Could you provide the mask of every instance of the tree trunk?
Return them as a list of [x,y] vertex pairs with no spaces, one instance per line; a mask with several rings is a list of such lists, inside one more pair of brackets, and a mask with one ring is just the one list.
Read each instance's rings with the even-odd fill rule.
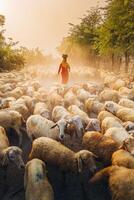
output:
[[112,58],[111,56],[112,64],[112,68],[111,66],[112,71],[114,71],[115,59],[114,53],[112,53]]
[[129,55],[127,51],[125,53],[125,72],[127,73],[128,72],[129,62]]

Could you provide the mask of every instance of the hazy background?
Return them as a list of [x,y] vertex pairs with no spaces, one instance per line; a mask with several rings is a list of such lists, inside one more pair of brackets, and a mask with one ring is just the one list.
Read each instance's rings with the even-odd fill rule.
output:
[[62,39],[67,34],[69,27],[68,22],[75,23],[79,22],[79,18],[89,9],[94,6],[99,5],[101,6],[104,5],[105,0],[99,0],[101,1],[95,0],[0,0],[0,14],[5,15],[6,19],[6,24],[5,28],[7,29],[6,34],[7,36],[11,37],[16,41],[20,41],[20,45],[23,45],[31,48],[39,46],[45,53],[51,53],[54,55],[57,55],[56,48]]

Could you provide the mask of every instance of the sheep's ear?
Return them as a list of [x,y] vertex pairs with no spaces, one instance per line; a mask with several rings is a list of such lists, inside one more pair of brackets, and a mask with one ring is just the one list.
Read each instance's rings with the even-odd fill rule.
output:
[[78,166],[78,172],[81,173],[82,171],[82,164],[83,166],[81,156],[78,156],[77,160]]
[[8,152],[4,152],[2,160],[2,166],[7,166],[9,161],[8,154]]
[[59,125],[56,124],[49,129],[52,129],[54,128]]

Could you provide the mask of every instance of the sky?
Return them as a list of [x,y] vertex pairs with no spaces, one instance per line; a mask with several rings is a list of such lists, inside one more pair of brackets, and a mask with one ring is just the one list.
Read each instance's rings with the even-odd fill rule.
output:
[[0,0],[0,14],[5,15],[6,19],[5,30],[6,28],[6,36],[11,37],[16,41],[21,42],[18,44],[31,48],[40,47],[46,54],[50,54],[57,55],[56,48],[60,43],[63,37],[67,35],[69,28],[69,23],[73,23],[75,24],[79,23],[80,19],[86,12],[88,10],[92,7],[97,5],[101,6],[104,5],[105,0]]

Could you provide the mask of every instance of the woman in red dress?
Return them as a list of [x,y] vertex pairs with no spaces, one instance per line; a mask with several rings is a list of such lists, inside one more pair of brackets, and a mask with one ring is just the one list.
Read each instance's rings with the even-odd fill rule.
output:
[[67,59],[68,55],[64,54],[62,56],[63,60],[61,64],[60,65],[58,72],[58,74],[61,73],[62,79],[62,84],[67,84],[69,79],[70,66],[69,65],[67,62]]

